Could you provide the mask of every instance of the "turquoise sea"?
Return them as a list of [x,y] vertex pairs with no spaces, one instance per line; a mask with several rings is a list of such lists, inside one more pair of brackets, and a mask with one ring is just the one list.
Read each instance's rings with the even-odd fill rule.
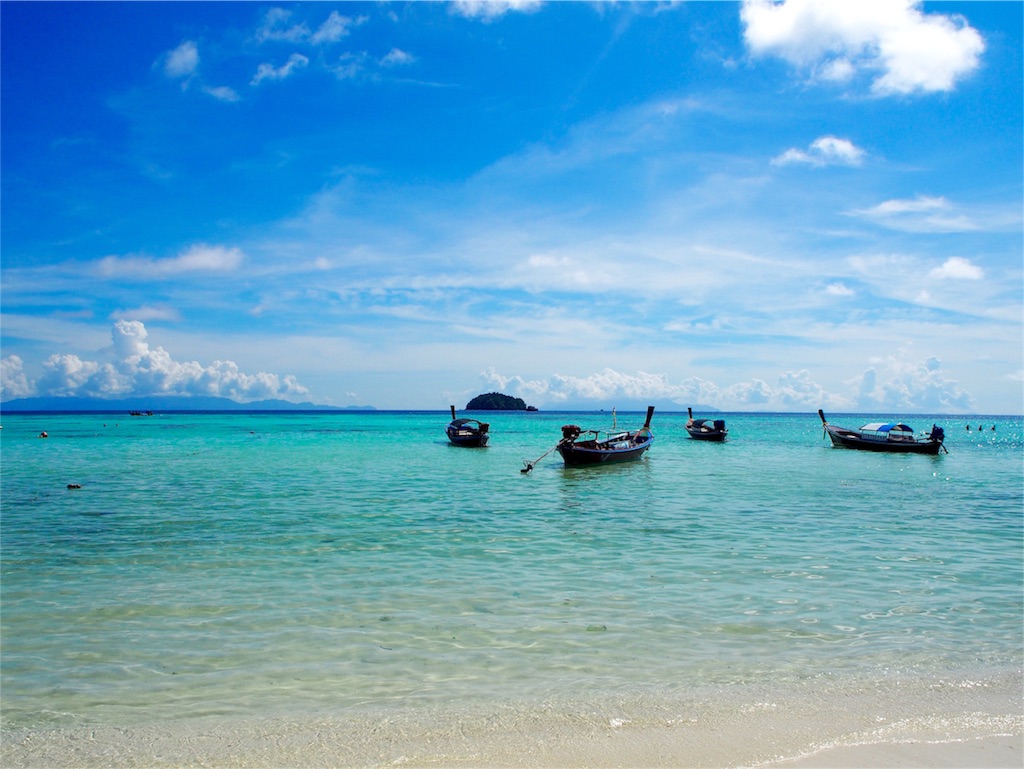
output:
[[[677,764],[752,767],[837,744],[918,738],[953,739],[1021,732],[1024,567],[1024,420],[1020,417],[905,417],[916,429],[945,426],[948,453],[936,457],[875,454],[831,448],[816,414],[699,414],[727,419],[729,442],[713,445],[687,439],[684,413],[654,413],[655,445],[639,463],[568,470],[552,452],[527,475],[519,470],[554,446],[565,423],[610,430],[613,413],[462,413],[491,422],[491,445],[483,450],[452,447],[444,436],[448,412],[4,414],[0,436],[0,708],[4,765],[511,765],[514,755],[565,766],[604,739],[630,745],[638,766],[658,763],[645,751],[666,741],[688,752]],[[828,415],[831,422],[851,427],[900,414]],[[638,427],[644,414],[618,412],[618,428]]]

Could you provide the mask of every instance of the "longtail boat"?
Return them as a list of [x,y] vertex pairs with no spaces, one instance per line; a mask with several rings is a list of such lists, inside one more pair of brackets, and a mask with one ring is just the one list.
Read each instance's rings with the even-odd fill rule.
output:
[[913,428],[901,422],[875,422],[866,424],[855,430],[833,425],[827,421],[821,408],[818,412],[825,431],[835,447],[881,452],[936,455],[942,450],[948,452],[944,445],[944,429],[934,424],[929,434],[916,434]]
[[696,440],[711,441],[715,441],[720,442],[725,440],[728,433],[724,420],[718,419],[714,420],[708,419],[700,419],[694,420],[692,412],[692,408],[688,407],[688,412],[689,418],[685,426],[690,437]]
[[474,419],[464,418],[456,418],[455,405],[450,406],[452,419],[446,428],[446,433],[449,440],[453,445],[465,447],[485,447],[489,439],[489,424]]

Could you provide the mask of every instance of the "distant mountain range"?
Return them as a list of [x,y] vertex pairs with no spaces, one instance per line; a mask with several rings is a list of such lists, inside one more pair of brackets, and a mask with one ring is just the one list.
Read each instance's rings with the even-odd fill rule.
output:
[[0,411],[9,412],[40,411],[74,411],[97,412],[128,411],[269,411],[375,411],[374,406],[355,406],[339,407],[318,405],[309,402],[297,403],[275,399],[242,403],[225,398],[208,396],[158,396],[146,397],[135,396],[121,399],[112,399],[81,397],[35,397],[9,400],[0,404]]

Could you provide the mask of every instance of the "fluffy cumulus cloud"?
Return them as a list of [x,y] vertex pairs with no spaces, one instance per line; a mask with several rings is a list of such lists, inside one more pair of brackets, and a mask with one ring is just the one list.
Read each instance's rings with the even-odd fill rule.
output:
[[949,257],[942,265],[931,270],[929,276],[936,279],[971,280],[979,280],[984,277],[984,271],[964,257]]
[[806,150],[795,148],[791,148],[772,160],[773,165],[806,164],[817,167],[834,165],[851,166],[861,166],[865,152],[856,146],[850,140],[831,136],[824,136],[815,140]]
[[985,46],[982,36],[959,15],[921,12],[920,3],[913,0],[859,0],[853,3],[842,0],[745,0],[741,13],[747,45],[755,55],[777,55],[821,81],[846,82],[863,73],[871,76],[871,91],[879,96],[953,90],[957,83],[976,69]]
[[960,388],[957,382],[946,379],[941,370],[941,363],[935,356],[922,361],[909,361],[896,354],[881,363],[881,373],[874,367],[867,369],[860,378],[852,383],[856,388],[855,408],[866,410],[881,408],[898,411],[955,412],[968,412],[973,410],[973,401],[969,394]]
[[102,362],[84,360],[73,354],[54,354],[44,362],[42,375],[33,387],[22,372],[22,362],[14,355],[3,361],[3,399],[33,394],[58,397],[80,396],[108,398],[163,395],[223,397],[242,402],[270,398],[296,400],[310,393],[294,377],[262,372],[247,375],[233,361],[215,361],[209,365],[175,361],[165,349],[148,345],[146,327],[140,321],[118,320],[112,330],[113,360]]
[[640,372],[633,374],[606,369],[586,377],[555,375],[546,379],[530,380],[489,369],[481,374],[485,385],[522,398],[532,405],[550,408],[641,408],[647,404],[681,410],[688,406],[711,406],[722,410],[813,411],[819,408],[847,410],[925,412],[964,412],[973,409],[972,399],[956,382],[944,378],[939,360],[933,357],[923,361],[908,361],[898,354],[870,367],[857,379],[845,383],[842,392],[830,392],[806,370],[782,373],[773,384],[760,379],[723,386],[709,380],[692,376],[674,384],[665,375]]
[[5,400],[30,396],[34,393],[34,389],[28,380],[23,368],[23,362],[19,356],[11,355],[0,360],[0,400]]

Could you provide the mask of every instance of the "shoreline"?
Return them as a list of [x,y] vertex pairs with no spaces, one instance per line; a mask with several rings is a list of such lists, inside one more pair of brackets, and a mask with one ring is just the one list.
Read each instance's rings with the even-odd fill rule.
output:
[[498,734],[478,743],[469,735],[392,733],[383,723],[374,739],[354,737],[340,724],[264,724],[257,734],[213,729],[185,736],[172,728],[123,729],[115,727],[26,734],[15,740],[5,739],[1,755],[6,769],[41,767],[167,767],[196,766],[226,769],[286,767],[469,767],[480,769],[782,769],[1014,769],[1024,762],[1024,735],[1019,721],[1006,732],[986,736],[829,744],[814,743],[780,752],[769,742],[755,748],[748,737],[732,734],[705,735],[698,740],[670,729],[614,729],[569,735]]
[[1024,764],[1024,736],[1019,733],[943,742],[880,743],[832,747],[805,756],[764,765],[764,769],[884,769],[899,767],[906,769],[1014,769]]
[[877,769],[1012,769],[1024,761],[1024,722],[1018,672],[993,680],[887,680],[871,684],[818,680],[799,687],[725,687],[681,695],[659,690],[562,702],[486,702],[415,707],[403,706],[237,718],[214,716],[161,723],[4,731],[0,760],[5,769],[193,766],[237,769],[252,767],[361,767],[471,767],[475,769]]

